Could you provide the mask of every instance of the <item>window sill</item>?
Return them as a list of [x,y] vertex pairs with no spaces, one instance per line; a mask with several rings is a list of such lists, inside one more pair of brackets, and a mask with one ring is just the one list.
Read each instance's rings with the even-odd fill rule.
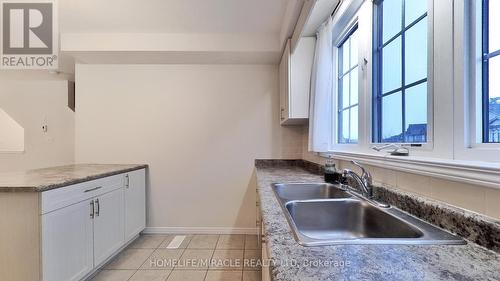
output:
[[471,184],[485,186],[500,189],[500,164],[487,162],[455,160],[413,156],[391,156],[386,153],[382,154],[361,152],[332,151],[331,153],[321,153],[320,156],[325,157],[330,157],[335,159],[348,161],[353,160],[369,165],[405,172],[440,178],[448,180],[463,182]]

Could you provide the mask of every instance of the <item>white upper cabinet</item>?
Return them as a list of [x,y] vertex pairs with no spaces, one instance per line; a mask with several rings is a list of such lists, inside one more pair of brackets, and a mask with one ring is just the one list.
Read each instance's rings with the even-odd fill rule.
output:
[[304,37],[299,40],[296,49],[292,54],[290,51],[290,40],[288,40],[283,54],[281,60],[279,68],[280,104],[280,121],[282,125],[295,125],[304,124],[308,121],[309,107],[310,84],[316,37]]

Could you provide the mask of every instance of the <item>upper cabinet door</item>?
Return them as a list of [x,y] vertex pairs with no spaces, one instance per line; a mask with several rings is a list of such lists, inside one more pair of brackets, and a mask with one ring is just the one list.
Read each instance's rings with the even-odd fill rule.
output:
[[146,195],[145,191],[146,183],[146,172],[145,168],[140,170],[132,171],[125,175],[125,240],[128,241],[145,229],[146,223]]
[[290,51],[290,39],[288,41],[281,59],[279,71],[280,99],[280,123],[283,125],[291,125],[306,124],[308,119],[311,76],[316,41],[314,37],[302,37],[298,42],[296,49],[292,54]]
[[42,251],[43,281],[76,281],[81,279],[93,269],[93,200],[86,200],[82,202],[42,215]]
[[99,196],[94,199],[95,214],[94,221],[94,261],[96,266],[98,266],[121,247],[124,243],[124,209],[123,211],[124,190],[121,188]]
[[290,40],[288,40],[284,51],[282,55],[281,60],[279,67],[279,81],[280,103],[280,123],[283,124],[287,122],[289,118],[289,87],[290,83],[289,77],[290,69],[289,71],[290,63]]

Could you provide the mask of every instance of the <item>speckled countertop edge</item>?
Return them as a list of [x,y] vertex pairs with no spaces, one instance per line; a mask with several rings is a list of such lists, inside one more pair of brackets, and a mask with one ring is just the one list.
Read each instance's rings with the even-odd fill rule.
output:
[[[0,173],[0,186],[0,192],[42,192],[80,183],[120,174],[142,169],[148,168],[148,164],[76,164],[69,165],[15,172]],[[10,179],[5,180],[6,177]]]
[[[425,280],[500,280],[500,255],[494,252],[473,243],[463,246],[373,245],[350,245],[315,247],[305,247],[298,245],[295,240],[281,208],[271,188],[271,184],[277,182],[323,182],[322,177],[302,168],[300,162],[295,162],[291,165],[286,162],[277,162],[272,165],[263,165],[263,162],[256,162],[258,189],[263,223],[270,257],[274,262],[271,268],[273,280]],[[328,265],[322,264],[321,261],[329,261]]]

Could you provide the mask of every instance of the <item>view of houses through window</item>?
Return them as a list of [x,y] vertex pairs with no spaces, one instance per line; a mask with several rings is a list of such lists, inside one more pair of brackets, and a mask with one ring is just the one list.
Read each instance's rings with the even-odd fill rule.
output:
[[496,142],[500,142],[500,58],[500,33],[496,27],[500,26],[500,19],[497,14],[500,14],[500,1],[496,0],[482,0],[485,7],[483,17],[483,142],[489,143]]
[[427,1],[419,0],[384,0],[377,2],[375,12],[377,21],[374,28],[376,49],[375,53],[374,75],[373,142],[406,143],[422,143],[427,141],[427,65]]

